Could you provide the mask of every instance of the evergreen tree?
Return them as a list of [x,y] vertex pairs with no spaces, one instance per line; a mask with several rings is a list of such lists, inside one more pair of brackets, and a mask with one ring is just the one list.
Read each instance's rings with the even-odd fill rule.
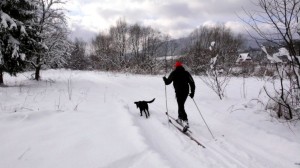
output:
[[34,44],[34,39],[29,36],[35,34],[32,25],[35,16],[36,4],[31,0],[1,0],[0,3],[0,84],[3,84],[3,72],[7,72],[11,75],[16,75],[16,73],[22,71],[24,67],[25,63],[25,59],[29,50],[26,46]]
[[86,43],[76,38],[74,43],[74,47],[71,53],[71,55],[68,61],[68,66],[70,69],[81,70],[87,69],[89,63],[86,57],[85,51]]

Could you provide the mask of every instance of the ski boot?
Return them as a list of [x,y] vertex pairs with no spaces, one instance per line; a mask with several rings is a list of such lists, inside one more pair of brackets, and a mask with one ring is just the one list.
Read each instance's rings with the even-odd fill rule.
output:
[[186,120],[182,122],[183,130],[183,132],[186,132],[188,130],[189,126],[188,120]]

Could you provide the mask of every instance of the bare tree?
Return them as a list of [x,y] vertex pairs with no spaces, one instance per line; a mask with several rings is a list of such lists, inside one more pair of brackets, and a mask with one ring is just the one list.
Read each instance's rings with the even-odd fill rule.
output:
[[129,50],[131,54],[132,59],[131,60],[134,66],[140,70],[153,72],[155,67],[157,63],[155,58],[158,56],[159,50],[162,44],[162,36],[160,32],[150,27],[146,27],[136,24],[130,26],[129,30],[128,39],[128,44]]
[[126,36],[128,31],[128,27],[126,21],[121,19],[120,18],[117,22],[117,24],[115,27],[111,27],[109,33],[112,39],[112,47],[115,51],[116,53],[114,61],[121,66],[125,65],[127,61],[128,61],[126,56],[127,48],[127,40]]
[[172,62],[168,61],[167,57],[171,56],[175,56],[175,52],[178,47],[178,44],[175,39],[172,39],[170,35],[166,35],[162,36],[162,43],[160,47],[160,50],[158,54],[161,56],[164,56],[164,61],[163,66],[166,74],[171,67],[172,69],[173,59]]
[[93,56],[91,57],[93,66],[102,69],[111,70],[115,70],[119,71],[124,69],[129,70],[136,72],[143,73],[148,72],[152,73],[156,72],[159,67],[158,65],[158,61],[155,59],[158,55],[163,42],[162,34],[157,30],[154,29],[149,26],[148,27],[142,26],[138,24],[128,25],[125,21],[121,19],[117,21],[117,25],[110,28],[108,33],[101,33],[93,40],[92,44],[94,51]]
[[142,63],[145,68],[146,72],[150,70],[151,75],[154,72],[157,64],[156,57],[158,56],[159,50],[162,44],[162,37],[160,32],[150,27],[143,27],[142,29],[143,35],[141,41],[142,50],[141,51],[142,57],[144,58]]
[[143,58],[141,58],[140,53],[140,40],[142,36],[142,32],[141,27],[139,24],[135,24],[131,26],[130,25],[129,32],[129,46],[131,50],[131,53],[135,62],[139,65]]
[[235,64],[236,59],[238,55],[238,49],[242,46],[243,42],[241,35],[234,35],[229,28],[227,28],[223,25],[219,25],[215,27],[201,27],[193,31],[190,36],[191,42],[192,44],[189,50],[187,60],[188,64],[192,67],[192,70],[196,73],[202,73],[206,75],[206,77],[201,77],[205,84],[211,88],[219,97],[221,99],[224,97],[225,89],[227,85],[230,80],[231,71],[231,67]]
[[[297,113],[300,102],[299,93],[300,95],[300,77],[299,73],[300,61],[297,55],[296,50],[296,39],[299,39],[299,36],[297,27],[298,21],[298,17],[300,10],[300,0],[283,0],[279,1],[275,0],[257,0],[255,4],[257,5],[258,9],[257,11],[248,11],[244,10],[247,15],[249,19],[243,19],[243,21],[249,25],[252,30],[254,30],[255,34],[254,33],[250,34],[259,42],[262,40],[275,44],[280,48],[285,47],[288,51],[291,58],[285,65],[276,60],[276,55],[271,56],[266,50],[265,52],[270,61],[275,64],[276,72],[275,77],[279,79],[280,87],[278,88],[274,88],[275,95],[271,95],[266,91],[270,98],[275,103],[278,108],[276,108],[278,113],[287,113],[287,115],[284,115],[286,119],[293,119],[294,115],[299,117],[299,111],[297,115]],[[289,81],[289,85],[285,85],[284,81]]]
[[[217,94],[221,100],[225,97],[225,89],[227,86],[231,78],[230,74],[229,74],[231,69],[230,69],[226,72],[224,72],[224,69],[220,65],[220,61],[219,57],[221,57],[217,54],[216,56],[210,59],[209,66],[206,71],[206,76],[202,77],[200,77],[201,80]],[[213,54],[214,52],[215,45],[215,41],[211,42],[211,46],[209,47]]]
[[113,40],[112,40],[111,36],[104,33],[99,33],[96,37],[92,42],[93,50],[94,50],[94,54],[91,58],[92,60],[92,64],[94,68],[108,70],[114,70],[118,68],[119,68],[118,65],[113,59],[115,54],[114,50],[111,45]]
[[[190,35],[191,43],[191,47],[188,52],[191,61],[190,64],[194,72],[198,73],[205,72],[210,59],[218,54],[219,55],[218,60],[219,64],[224,70],[226,69],[228,70],[236,60],[236,56],[238,55],[238,49],[243,45],[243,40],[241,35],[234,35],[229,28],[227,28],[223,25],[218,25],[214,27],[201,27],[193,31]],[[210,44],[214,41],[215,43],[214,50],[209,50]]]

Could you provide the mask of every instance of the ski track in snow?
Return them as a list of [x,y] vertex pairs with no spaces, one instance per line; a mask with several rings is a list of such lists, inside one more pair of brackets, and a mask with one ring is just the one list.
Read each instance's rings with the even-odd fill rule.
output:
[[[201,135],[193,134],[200,142],[207,146],[207,148],[203,149],[192,141],[187,137],[178,132],[172,125],[168,125],[167,119],[164,115],[158,115],[155,112],[149,119],[145,119],[145,115],[140,119],[135,119],[135,123],[140,129],[141,134],[145,137],[147,143],[151,149],[160,154],[160,157],[169,161],[171,167],[199,167],[199,165],[206,167],[226,167],[230,168],[234,167],[241,168],[246,168],[253,167],[260,168],[271,167],[275,168],[276,167],[280,168],[286,166],[279,163],[274,163],[274,155],[272,156],[268,153],[264,151],[262,146],[258,146],[245,138],[235,141],[226,141],[226,138],[219,137],[221,142],[215,141],[210,137],[201,137]],[[137,117],[138,110],[134,109],[127,109],[133,116]],[[199,162],[197,163],[193,162],[189,162],[188,157],[192,157]],[[207,158],[203,153],[208,154],[214,157]],[[168,134],[169,139],[164,139],[165,134]],[[169,141],[180,141],[173,144]],[[280,160],[282,156],[278,155],[277,160]],[[164,118],[167,120],[159,120],[156,118]],[[186,153],[191,153],[191,155],[185,157]],[[186,158],[179,161],[178,158]],[[207,160],[211,160],[212,161],[207,164]],[[245,164],[243,160],[249,160]],[[160,144],[156,143],[159,138]],[[155,135],[153,135],[153,130],[155,130]],[[173,135],[169,135],[171,130]],[[180,153],[176,152],[180,148]],[[273,135],[271,135],[275,138],[279,138]],[[192,152],[189,150],[193,148]],[[161,111],[161,114],[165,112]],[[260,129],[255,131],[261,131]],[[153,110],[151,110],[152,114]]]
[[[50,82],[30,82],[26,85],[26,79],[18,78],[12,78],[11,83],[20,83],[18,87],[0,88],[0,96],[5,96],[1,103],[0,124],[0,143],[5,144],[0,151],[0,164],[8,168],[28,167],[33,168],[53,167],[62,168],[70,167],[75,168],[87,167],[106,168],[137,168],[141,167],[180,168],[184,167],[193,168],[280,168],[284,167],[291,168],[298,168],[300,150],[299,135],[288,132],[289,128],[281,124],[276,124],[263,120],[266,114],[255,114],[254,110],[231,113],[225,110],[232,105],[230,101],[219,101],[217,97],[203,87],[201,81],[195,77],[196,89],[195,99],[198,104],[203,115],[217,140],[212,138],[191,100],[187,100],[186,105],[193,137],[200,141],[206,148],[199,146],[168,123],[166,113],[164,86],[160,76],[148,76],[87,72],[57,71],[51,70],[43,72]],[[156,98],[154,102],[149,104],[150,118],[141,117],[133,101],[149,100]],[[173,89],[170,84],[167,88],[168,104],[168,111],[171,116],[176,117],[177,106]],[[285,131],[289,137],[280,136],[281,132],[277,132],[273,127]],[[67,86],[67,80],[72,81],[71,86]]]
[[[161,115],[157,115],[157,110],[146,122],[144,118],[135,120],[135,121],[140,129],[141,133],[147,141],[148,145],[158,153],[160,153],[161,157],[169,161],[172,167],[199,167],[199,165],[206,167],[226,167],[230,168],[234,167],[241,168],[250,168],[248,167],[263,168],[269,167],[276,168],[284,167],[286,166],[279,161],[283,159],[281,154],[273,156],[277,153],[267,153],[268,150],[264,150],[264,146],[258,146],[241,135],[239,140],[226,140],[226,138],[219,137],[221,142],[216,142],[210,137],[201,137],[201,135],[193,134],[200,142],[207,146],[207,149],[202,149],[187,137],[178,132],[173,126],[166,124],[167,122],[163,110],[159,110]],[[200,161],[197,163],[188,161],[188,159],[181,159],[179,163],[177,158],[185,158],[185,153],[191,153],[190,148],[193,148],[192,155],[186,157],[188,158],[192,156],[195,160]],[[289,142],[275,135],[270,135],[272,140],[276,138],[284,144]],[[174,135],[172,138],[165,141],[164,136],[171,130]],[[138,111],[137,109],[129,109],[129,105],[125,105],[130,113],[135,116]],[[149,104],[151,113],[153,113],[153,109],[161,109],[161,106],[156,106]],[[215,157],[208,158],[202,153],[208,153]],[[181,140],[176,144],[172,144],[170,140]],[[269,134],[258,129],[254,130],[262,134]],[[176,155],[177,152],[173,150],[178,148],[182,150]],[[246,125],[246,124],[236,121],[239,125]],[[159,135],[153,135],[153,130],[157,130],[154,133]],[[157,144],[157,139],[159,139],[160,144]],[[207,159],[212,161],[207,164]],[[165,118],[166,120],[159,120],[157,119]],[[163,129],[167,125],[167,130]],[[171,146],[171,148],[166,148],[166,146]],[[210,107],[202,107],[204,109]],[[156,136],[160,136],[161,138],[157,138]],[[247,159],[247,163],[243,161]],[[152,116],[156,114],[156,117]]]

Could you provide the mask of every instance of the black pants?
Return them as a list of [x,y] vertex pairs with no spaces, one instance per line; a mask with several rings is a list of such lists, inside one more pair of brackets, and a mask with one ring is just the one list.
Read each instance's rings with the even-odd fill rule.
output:
[[180,94],[176,93],[176,97],[178,105],[178,118],[184,121],[187,121],[188,120],[187,115],[185,111],[184,105],[187,99],[188,95],[189,94],[182,94],[182,93]]

